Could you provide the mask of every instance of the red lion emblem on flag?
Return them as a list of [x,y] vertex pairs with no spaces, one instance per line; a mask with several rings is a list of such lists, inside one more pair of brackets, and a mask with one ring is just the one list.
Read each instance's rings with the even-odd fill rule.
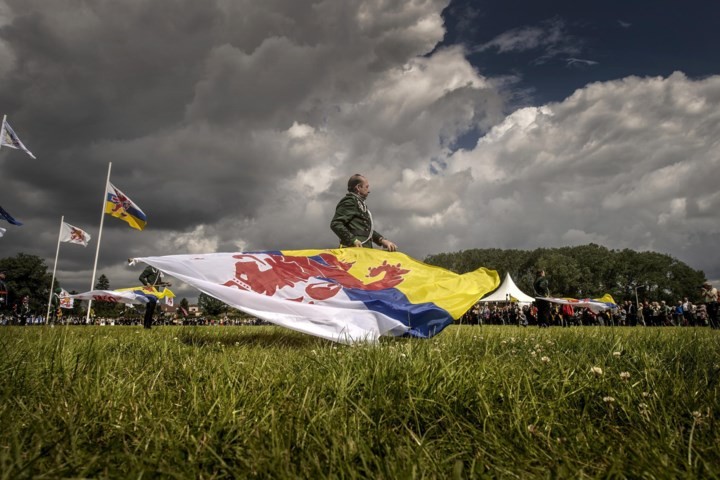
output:
[[[268,254],[262,256],[253,254],[239,254],[232,257],[239,260],[235,264],[235,278],[222,284],[270,296],[274,295],[278,290],[314,279],[320,280],[320,283],[310,283],[304,288],[307,295],[315,300],[326,300],[334,296],[343,288],[370,290],[380,290],[392,288],[403,282],[403,276],[410,271],[402,268],[400,264],[392,265],[385,261],[380,265],[368,268],[367,278],[373,280],[366,284],[348,272],[354,263],[340,261],[335,256],[324,253],[317,257],[291,256]],[[292,299],[302,301],[303,297]]]

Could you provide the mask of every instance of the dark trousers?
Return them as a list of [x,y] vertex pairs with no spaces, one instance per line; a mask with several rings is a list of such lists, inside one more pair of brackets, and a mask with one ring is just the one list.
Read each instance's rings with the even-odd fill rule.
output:
[[548,326],[550,323],[550,302],[543,300],[536,299],[536,306],[538,310],[538,324],[541,326]]
[[151,297],[147,303],[143,322],[144,328],[149,329],[151,328],[153,319],[153,315],[157,302],[157,298]]

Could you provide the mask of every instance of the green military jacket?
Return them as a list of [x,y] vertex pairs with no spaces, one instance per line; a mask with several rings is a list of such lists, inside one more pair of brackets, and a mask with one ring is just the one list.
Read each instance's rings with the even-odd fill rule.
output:
[[162,277],[161,272],[157,269],[151,266],[147,266],[143,271],[139,277],[140,282],[144,285],[154,286],[162,282]]
[[538,277],[535,281],[533,287],[536,295],[543,297],[549,297],[549,286],[548,281],[546,277]]
[[330,225],[332,230],[339,238],[341,247],[353,246],[355,238],[364,243],[363,246],[367,248],[372,248],[372,242],[382,246],[383,235],[374,230],[370,236],[372,225],[372,217],[362,198],[352,193],[347,193],[336,206],[336,210]]

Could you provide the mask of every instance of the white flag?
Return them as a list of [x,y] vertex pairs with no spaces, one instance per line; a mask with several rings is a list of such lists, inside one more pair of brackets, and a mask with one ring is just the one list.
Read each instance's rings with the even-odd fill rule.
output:
[[92,237],[88,233],[79,228],[73,226],[65,222],[64,221],[61,228],[60,241],[73,243],[82,245],[86,247],[88,243]]
[[60,308],[67,309],[72,309],[74,306],[74,299],[70,298],[69,295],[70,295],[66,290],[62,289],[61,288],[61,292],[59,295],[59,304]]
[[166,301],[165,302],[167,306],[171,307],[175,304],[174,303],[173,297],[166,297]]
[[36,158],[19,139],[5,118],[2,125],[0,132],[0,146],[7,146],[16,149],[20,149],[24,151],[31,157],[36,160]]
[[6,229],[4,228],[0,228],[0,237],[3,237],[5,232],[6,232]]

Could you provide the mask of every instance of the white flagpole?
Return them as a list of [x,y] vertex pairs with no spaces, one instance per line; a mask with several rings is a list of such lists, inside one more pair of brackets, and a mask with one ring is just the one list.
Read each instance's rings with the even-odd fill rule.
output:
[[[101,217],[100,227],[98,237],[92,277],[90,288],[91,292],[94,288],[97,265],[101,241],[103,227],[105,214],[105,206],[107,199],[107,191],[110,179],[112,162],[109,162],[107,178],[105,186],[102,204]],[[92,300],[88,300],[88,305],[86,319],[86,323],[89,323],[90,319],[90,315]]]
[[48,303],[46,319],[46,324],[50,324],[50,313],[53,293],[54,291],[54,281],[56,273],[56,269],[58,258],[60,245],[61,241],[62,229],[64,221],[64,216],[61,216],[60,226],[56,251],[55,261],[54,264],[49,296]]

